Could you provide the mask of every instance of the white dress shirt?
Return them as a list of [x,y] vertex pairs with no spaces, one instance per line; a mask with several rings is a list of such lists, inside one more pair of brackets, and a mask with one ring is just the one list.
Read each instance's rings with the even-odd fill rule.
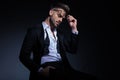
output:
[[[43,27],[44,31],[44,39],[46,39],[46,34],[45,29],[47,31],[50,42],[49,47],[48,46],[49,53],[46,55],[42,56],[41,60],[41,64],[45,63],[46,62],[59,61],[61,60],[61,56],[60,55],[57,51],[57,38],[58,40],[57,36],[57,32],[55,29],[53,33],[52,32],[49,25],[48,25],[44,22],[42,22]],[[54,37],[53,35],[54,32]]]

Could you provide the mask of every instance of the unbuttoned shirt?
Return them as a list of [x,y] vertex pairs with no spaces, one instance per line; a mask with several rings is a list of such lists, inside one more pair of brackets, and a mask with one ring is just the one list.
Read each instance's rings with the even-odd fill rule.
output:
[[[45,62],[60,61],[61,59],[60,53],[58,53],[58,51],[57,51],[57,40],[58,40],[56,28],[53,32],[51,31],[50,26],[48,25],[45,22],[42,22],[43,28],[44,29],[44,39],[46,39],[46,37],[48,33],[48,36],[50,41],[48,48],[49,51],[49,53],[42,56],[42,58],[41,58],[41,64],[45,63]],[[47,32],[47,33],[46,33]],[[53,35],[54,34],[54,35]]]

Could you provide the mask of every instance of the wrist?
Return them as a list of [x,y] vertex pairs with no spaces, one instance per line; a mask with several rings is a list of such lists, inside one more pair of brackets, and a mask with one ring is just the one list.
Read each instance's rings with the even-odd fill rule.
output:
[[43,67],[40,67],[38,70],[38,72],[42,72],[43,71]]
[[76,29],[72,29],[72,33],[74,34],[78,34],[78,30]]

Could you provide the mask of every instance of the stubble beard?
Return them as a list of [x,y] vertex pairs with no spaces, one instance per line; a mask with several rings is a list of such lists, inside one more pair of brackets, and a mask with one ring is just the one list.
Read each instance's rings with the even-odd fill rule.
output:
[[53,30],[57,28],[58,27],[57,24],[56,26],[54,22],[50,17],[50,25]]

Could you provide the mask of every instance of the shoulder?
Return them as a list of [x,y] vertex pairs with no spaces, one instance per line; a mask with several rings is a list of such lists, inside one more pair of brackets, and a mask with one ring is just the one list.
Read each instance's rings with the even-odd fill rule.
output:
[[43,29],[42,24],[37,24],[35,25],[34,25],[28,28],[28,30],[35,30],[42,29],[42,27]]
[[39,24],[32,26],[28,28],[27,29],[27,33],[26,31],[27,35],[36,36],[41,36],[39,35],[43,34],[44,31],[43,30],[42,24]]
[[59,35],[64,35],[64,31],[60,28],[57,28],[57,31]]
[[43,29],[42,24],[37,24],[33,26],[32,26],[27,29],[28,33],[29,31],[32,32],[39,32]]

